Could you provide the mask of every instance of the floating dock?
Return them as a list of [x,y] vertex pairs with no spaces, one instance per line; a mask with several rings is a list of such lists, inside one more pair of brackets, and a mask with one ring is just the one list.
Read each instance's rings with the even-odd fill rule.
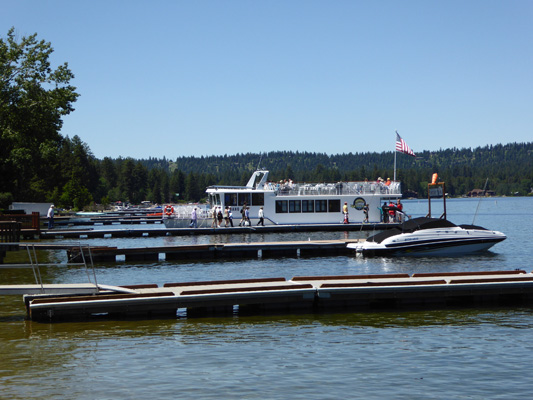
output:
[[533,274],[520,270],[508,271],[496,271],[441,273],[403,274],[336,276],[300,276],[288,280],[281,278],[249,279],[220,281],[168,283],[159,288],[157,284],[114,287],[103,287],[98,293],[89,295],[28,295],[24,297],[29,319],[36,321],[47,322],[70,320],[92,320],[100,318],[177,318],[179,310],[185,311],[187,317],[250,315],[273,313],[355,312],[428,308],[528,305],[533,303]]
[[[292,257],[327,256],[344,255],[355,255],[354,249],[347,248],[347,244],[357,242],[363,239],[348,239],[344,240],[301,241],[271,242],[229,243],[169,246],[156,247],[126,248],[119,249],[115,247],[90,247],[90,255],[95,262],[116,262],[118,257],[124,257],[126,261],[157,261],[163,259],[167,261],[184,260],[197,260],[235,258],[259,258]],[[73,247],[67,250],[69,260],[73,262],[81,261],[80,247]],[[88,248],[83,248],[84,256],[89,257]]]
[[[98,262],[118,262],[120,257],[127,261],[152,261],[201,260],[235,258],[246,258],[250,259],[259,258],[292,257],[328,256],[347,255],[355,255],[354,249],[347,248],[347,244],[358,242],[365,239],[347,239],[343,240],[325,240],[303,241],[232,243],[223,243],[188,245],[143,247],[135,248],[119,248],[111,246],[83,246],[71,244],[30,244],[37,250],[66,250],[69,262],[83,262],[85,258]],[[16,251],[24,248],[26,244],[11,243],[9,247],[9,251]],[[0,268],[18,267],[16,264],[3,264],[0,256]]]
[[395,223],[361,224],[352,223],[350,224],[313,224],[291,225],[274,225],[243,227],[193,228],[156,228],[147,225],[146,229],[138,226],[134,229],[121,228],[109,229],[54,229],[41,231],[40,236],[41,239],[93,238],[118,238],[141,237],[179,236],[202,235],[239,234],[247,233],[252,234],[304,232],[331,231],[337,232],[350,231],[376,231],[394,228],[399,225]]

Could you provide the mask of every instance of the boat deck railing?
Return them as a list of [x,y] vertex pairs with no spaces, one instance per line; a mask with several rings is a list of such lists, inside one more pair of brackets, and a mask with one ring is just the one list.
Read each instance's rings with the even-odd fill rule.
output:
[[[213,212],[205,205],[174,205],[174,213],[172,214],[172,218],[181,219],[188,219],[190,220],[193,209],[196,208],[197,210],[197,219],[211,218]],[[168,216],[164,214],[162,219],[168,218]]]
[[390,182],[388,185],[383,182],[350,182],[328,183],[290,183],[280,184],[269,182],[263,185],[254,187],[244,186],[212,186],[207,189],[211,189],[232,192],[263,190],[269,192],[273,192],[278,196],[338,195],[366,195],[401,194],[401,182]]
[[316,195],[365,195],[388,194],[401,194],[400,182],[393,182],[388,185],[380,183],[356,182],[343,182],[340,184],[303,184],[283,185],[277,188],[276,189],[278,196],[290,196],[299,195],[303,196]]

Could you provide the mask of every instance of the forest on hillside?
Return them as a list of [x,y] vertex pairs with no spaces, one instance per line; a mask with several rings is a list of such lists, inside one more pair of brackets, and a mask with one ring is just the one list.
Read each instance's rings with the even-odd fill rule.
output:
[[[75,110],[73,106],[79,95],[70,82],[74,77],[66,62],[53,70],[48,59],[53,51],[50,43],[38,39],[36,34],[18,40],[12,27],[5,38],[0,38],[0,208],[6,208],[14,201],[39,202],[52,202],[60,207],[78,209],[119,201],[136,204],[146,200],[157,204],[172,202],[198,202],[205,199],[205,188],[212,184],[245,185],[255,168],[269,169],[271,180],[291,179],[296,182],[329,182],[371,180],[393,178],[394,153],[352,153],[332,155],[294,151],[279,151],[260,154],[248,153],[244,154],[185,157],[177,155],[175,159],[95,158],[88,145],[78,135],[71,138],[61,135],[62,118]],[[498,195],[531,195],[533,186],[533,142],[490,145],[483,147],[420,152],[416,158],[399,153],[397,159],[397,180],[401,181],[403,194],[412,197],[427,197],[427,184],[433,173],[438,173],[451,196],[461,196],[476,188],[482,189],[488,179],[487,189]]]
[[[205,188],[212,184],[233,185],[245,185],[255,168],[269,169],[271,180],[291,179],[296,182],[329,182],[385,179],[393,176],[394,153],[390,152],[329,155],[312,153],[288,152],[253,153],[204,157],[179,157],[174,160],[151,158],[139,160],[128,158],[105,158],[101,160],[93,156],[88,145],[84,143],[77,136],[72,139],[66,138],[62,139],[57,156],[47,164],[46,168],[36,168],[30,182],[44,181],[52,171],[55,177],[48,188],[38,185],[29,187],[16,181],[10,186],[4,186],[0,198],[7,202],[16,201],[48,201],[65,208],[81,209],[96,204],[108,204],[118,201],[135,204],[145,201],[159,204],[173,202],[200,202],[206,199]],[[416,158],[398,153],[397,158],[397,180],[402,181],[402,192],[408,197],[427,197],[427,185],[433,173],[438,173],[440,180],[446,182],[446,189],[450,196],[463,196],[475,188],[483,189],[488,177],[487,189],[498,195],[531,195],[533,184],[533,143],[514,143],[505,145],[488,146],[471,149],[450,149],[433,152],[422,152]]]

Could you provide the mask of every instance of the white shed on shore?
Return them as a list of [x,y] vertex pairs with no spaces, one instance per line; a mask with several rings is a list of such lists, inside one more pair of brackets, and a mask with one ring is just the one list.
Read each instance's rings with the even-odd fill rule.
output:
[[33,212],[39,212],[41,217],[46,217],[49,208],[52,203],[43,203],[21,202],[13,202],[8,209],[13,210],[24,210],[25,214],[30,214]]

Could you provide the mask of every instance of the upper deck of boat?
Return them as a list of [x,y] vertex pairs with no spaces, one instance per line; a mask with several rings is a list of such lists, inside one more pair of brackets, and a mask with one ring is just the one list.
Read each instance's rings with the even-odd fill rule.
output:
[[284,183],[276,183],[268,182],[262,185],[250,186],[228,186],[220,185],[210,186],[207,190],[207,192],[217,191],[230,192],[269,192],[273,193],[278,196],[297,196],[330,195],[401,195],[401,191],[400,182],[391,182],[388,185],[383,182],[362,182],[317,183],[294,183],[290,182]]

